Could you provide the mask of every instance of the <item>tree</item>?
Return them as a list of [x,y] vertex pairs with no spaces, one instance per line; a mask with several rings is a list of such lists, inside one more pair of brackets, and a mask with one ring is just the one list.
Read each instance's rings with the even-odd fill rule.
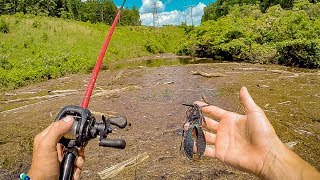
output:
[[212,3],[211,2],[208,6],[204,8],[204,14],[202,18],[202,22],[204,22],[210,20],[216,20],[221,17],[227,15],[229,12],[229,8],[234,5],[237,4],[241,5],[250,4],[255,4],[260,1],[258,0],[217,0],[216,2]]
[[135,7],[134,6],[131,10],[127,8],[123,9],[121,14],[120,25],[127,25],[136,26],[141,25],[140,17],[138,9]]
[[[117,7],[112,0],[89,0],[85,1],[81,0],[0,0],[0,15],[5,14],[14,14],[20,12],[25,14],[44,15],[55,17],[59,17],[92,22],[92,23],[103,22],[107,24],[112,24],[114,18],[117,12]],[[133,7],[132,9],[124,9],[122,13],[121,24],[124,25],[141,25],[139,12],[137,8]]]
[[99,22],[103,22],[107,24],[112,24],[114,18],[117,12],[117,8],[113,1],[107,0],[100,2],[102,4],[100,4],[98,9],[97,14],[99,18]]

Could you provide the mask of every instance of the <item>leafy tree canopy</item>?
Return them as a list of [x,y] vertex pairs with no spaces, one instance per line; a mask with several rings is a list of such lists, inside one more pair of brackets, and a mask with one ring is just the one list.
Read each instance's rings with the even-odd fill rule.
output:
[[[107,24],[111,24],[115,15],[117,11],[117,7],[112,0],[89,0],[85,1],[77,0],[0,0],[0,15],[20,13],[27,14],[32,14],[36,15],[56,17],[68,19],[73,19],[83,21],[89,21],[93,23],[102,22]],[[122,13],[121,21],[120,25],[141,25],[139,12],[135,7],[131,9],[125,9]]]

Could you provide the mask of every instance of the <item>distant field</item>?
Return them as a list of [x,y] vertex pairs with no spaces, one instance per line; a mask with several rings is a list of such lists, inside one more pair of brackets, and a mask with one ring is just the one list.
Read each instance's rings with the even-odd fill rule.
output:
[[[4,33],[0,32],[0,90],[15,88],[35,82],[41,81],[58,77],[73,73],[83,73],[90,72],[94,65],[105,37],[110,27],[103,24],[95,24],[55,18],[29,16],[18,14],[13,16],[0,16],[1,23],[6,23],[9,28],[9,33]],[[185,38],[184,29],[172,26],[155,29],[148,27],[128,27],[120,26],[116,28],[113,36],[104,62],[112,62],[134,57],[144,56],[157,53],[162,53],[175,52]]]

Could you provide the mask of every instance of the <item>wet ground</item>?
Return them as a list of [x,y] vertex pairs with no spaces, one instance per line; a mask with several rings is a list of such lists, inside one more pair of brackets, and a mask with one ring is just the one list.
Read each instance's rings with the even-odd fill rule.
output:
[[[86,164],[82,175],[83,179],[99,179],[98,172],[141,154],[146,153],[149,157],[137,165],[128,167],[116,175],[113,179],[256,179],[254,176],[241,172],[221,163],[214,159],[205,158],[199,161],[189,161],[180,150],[181,136],[181,127],[185,119],[185,113],[186,107],[181,103],[191,103],[204,97],[211,103],[223,108],[240,113],[244,112],[238,100],[238,92],[242,86],[247,86],[253,97],[266,113],[281,139],[285,143],[292,146],[292,149],[319,170],[320,158],[320,72],[316,70],[295,69],[272,65],[257,65],[242,63],[207,63],[195,64],[200,61],[175,59],[158,60],[154,58],[136,59],[125,62],[133,65],[128,68],[123,68],[121,64],[114,64],[105,68],[110,70],[102,71],[99,75],[94,94],[89,105],[89,109],[96,114],[98,120],[101,113],[108,115],[123,115],[127,117],[129,125],[126,129],[115,129],[108,137],[113,138],[124,138],[127,142],[127,149],[121,150],[99,147],[97,139],[90,142],[86,148]],[[14,173],[25,171],[29,168],[32,150],[32,140],[34,136],[51,123],[61,108],[66,105],[79,105],[90,75],[86,75],[73,75],[1,93],[0,100],[0,178],[9,179],[13,177]],[[198,75],[191,75],[192,71],[221,74],[224,76],[208,78]]]

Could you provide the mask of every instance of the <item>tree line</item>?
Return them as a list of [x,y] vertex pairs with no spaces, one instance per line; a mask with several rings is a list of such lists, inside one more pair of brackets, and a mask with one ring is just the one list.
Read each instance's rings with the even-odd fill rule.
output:
[[[113,19],[117,12],[117,7],[112,0],[89,0],[85,1],[77,0],[0,0],[0,15],[21,13],[26,14],[30,14],[55,17],[69,19],[73,19],[81,21],[89,21],[92,23],[102,22],[108,24],[112,23]],[[137,8],[134,7],[131,9],[126,8],[122,11],[122,15],[120,21],[120,25],[130,25],[134,26],[141,25],[139,12]]]
[[[204,22],[210,20],[216,20],[219,18],[228,14],[230,10],[230,7],[237,4],[240,5],[254,5],[258,4],[262,13],[266,13],[267,9],[271,7],[276,5],[280,5],[283,9],[292,9],[294,4],[294,0],[218,0],[215,2],[211,3],[206,7],[204,9],[204,14],[202,17],[202,22]],[[309,0],[310,3],[314,4],[320,1],[320,0]],[[300,0],[295,0],[296,3],[300,2],[298,1]]]
[[[185,31],[188,37],[186,42],[181,45],[178,53],[182,55],[188,55],[204,57],[228,61],[243,61],[257,63],[267,64],[271,63],[310,68],[320,68],[320,4],[315,1],[303,0],[296,0],[292,5],[288,4],[284,6],[281,2],[276,5],[270,5],[265,12],[261,8],[261,2],[252,0],[250,5],[250,0],[243,0],[249,4],[235,4],[227,6],[227,12],[219,11],[212,6],[208,6],[212,11],[206,17],[210,19],[202,22],[200,27],[196,27],[190,30],[185,27]],[[225,1],[225,3],[221,3],[221,7],[233,2],[231,1]],[[214,5],[218,8],[220,0]],[[270,1],[270,4],[274,3]]]

